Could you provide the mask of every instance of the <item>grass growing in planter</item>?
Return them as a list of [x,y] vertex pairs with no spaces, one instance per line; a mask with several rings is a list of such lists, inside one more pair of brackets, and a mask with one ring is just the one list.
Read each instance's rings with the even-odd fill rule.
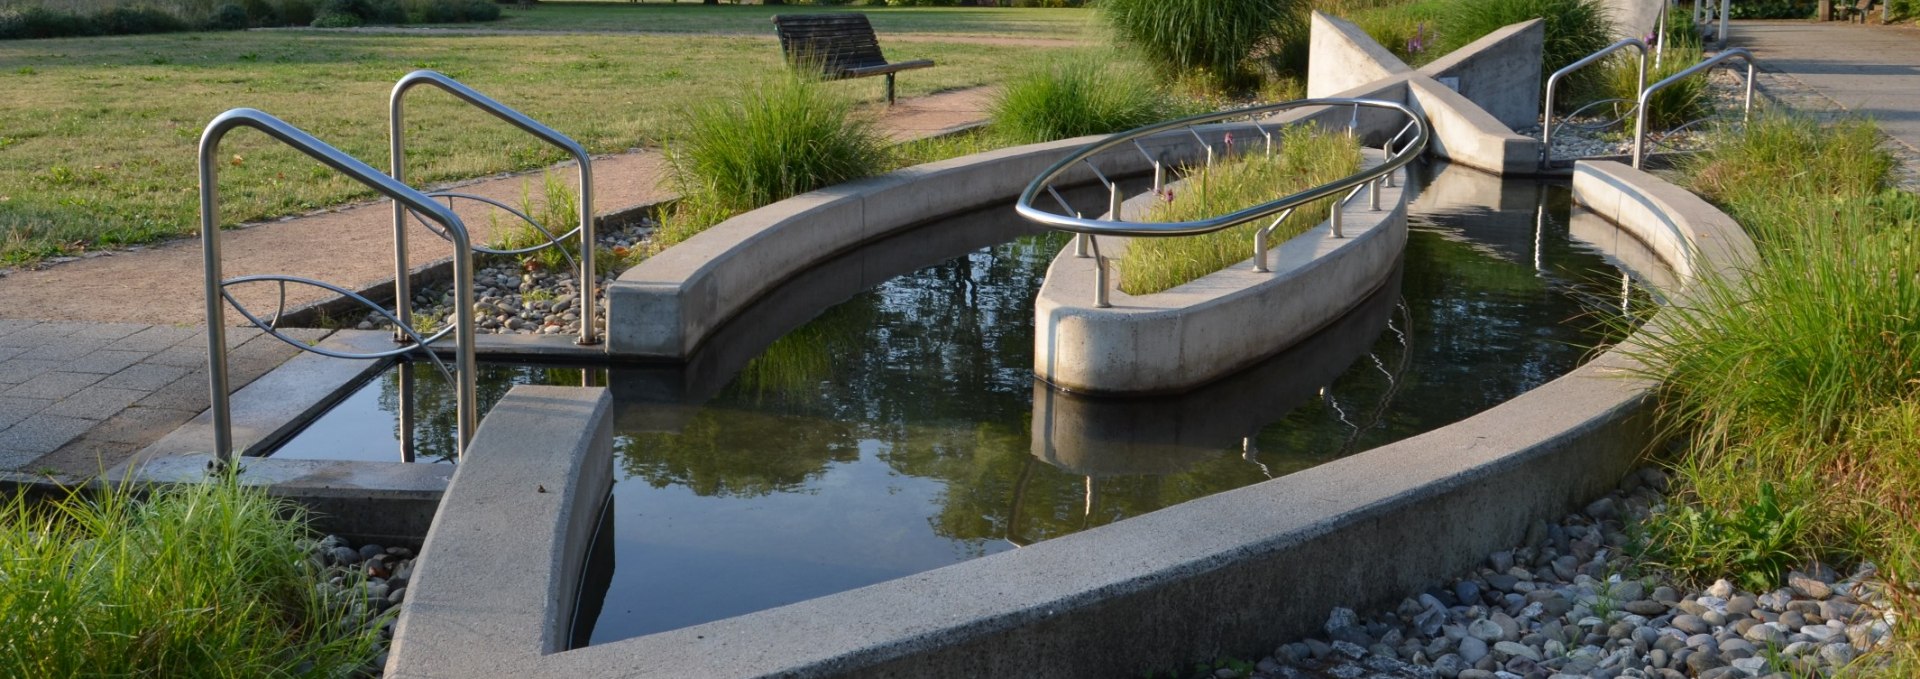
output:
[[1027,144],[1088,135],[1118,132],[1173,118],[1189,112],[1165,90],[1127,64],[1094,54],[1040,65],[1010,80],[995,96],[990,106],[992,132],[1009,144]]
[[[1508,25],[1538,18],[1545,19],[1541,85],[1550,74],[1611,44],[1611,26],[1606,6],[1599,0],[1450,0],[1435,15],[1442,54],[1449,53]],[[1598,74],[1596,69],[1585,69],[1568,77],[1571,100],[1588,100],[1598,86]]]
[[854,100],[797,71],[789,70],[771,78],[736,101],[716,101],[690,109],[681,132],[667,144],[666,155],[672,171],[671,179],[683,199],[664,223],[655,241],[662,248],[682,241],[728,217],[819,188],[880,173],[889,163],[889,150],[868,119],[853,114]]
[[124,487],[102,491],[95,497],[75,494],[57,502],[35,505],[18,495],[0,506],[0,677],[137,676],[218,677],[351,676],[374,657],[378,636],[348,602],[316,591],[317,575],[301,542],[311,538],[296,507],[230,481],[159,489],[143,500]]
[[[1311,125],[1287,127],[1277,140],[1278,148],[1271,158],[1252,148],[1247,155],[1189,173],[1179,185],[1171,189],[1171,200],[1163,200],[1150,209],[1144,221],[1164,222],[1197,220],[1215,217],[1348,176],[1360,170],[1362,158],[1358,141],[1342,133],[1325,131]],[[1166,290],[1220,270],[1252,255],[1253,233],[1268,223],[1262,220],[1203,235],[1133,239],[1120,262],[1120,290],[1135,296]],[[1323,220],[1333,199],[1327,198],[1302,206],[1274,233],[1269,245],[1281,243]]]
[[1118,36],[1138,48],[1144,57],[1168,74],[1195,74],[1221,87],[1231,88],[1247,84],[1251,76],[1245,64],[1255,49],[1273,41],[1300,40],[1305,34],[1305,3],[1301,0],[1104,0],[1097,6]]
[[[1637,350],[1663,382],[1659,414],[1684,445],[1673,465],[1684,488],[1675,508],[1654,518],[1647,532],[1650,556],[1680,575],[1703,579],[1730,576],[1762,592],[1780,585],[1784,570],[1817,558],[1841,565],[1857,559],[1872,560],[1894,584],[1920,579],[1920,381],[1920,277],[1920,196],[1886,187],[1892,163],[1870,122],[1828,124],[1777,115],[1761,117],[1684,167],[1685,180],[1695,191],[1724,208],[1755,237],[1758,257],[1737,282],[1707,277],[1698,298],[1660,312],[1665,332]],[[1914,667],[1916,634],[1905,624],[1895,627],[1905,667]],[[1894,592],[1910,620],[1917,601],[1913,591]]]

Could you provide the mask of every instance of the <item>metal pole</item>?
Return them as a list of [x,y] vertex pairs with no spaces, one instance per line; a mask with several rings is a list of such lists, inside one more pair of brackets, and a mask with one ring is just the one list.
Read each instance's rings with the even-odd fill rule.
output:
[[1730,3],[1731,0],[1721,0],[1720,12],[1718,19],[1717,42],[1718,49],[1724,50],[1728,43],[1728,27]]
[[1756,68],[1753,60],[1749,57],[1744,59],[1747,63],[1746,81],[1744,86],[1743,103],[1743,124],[1750,122],[1751,107],[1755,85]]
[[1336,199],[1332,205],[1329,218],[1331,223],[1332,236],[1335,238],[1345,238],[1343,231],[1343,220],[1342,211],[1344,199]]
[[1382,179],[1377,178],[1369,183],[1368,190],[1370,197],[1370,207],[1372,211],[1380,211],[1382,208],[1380,193]]
[[1165,168],[1163,163],[1159,160],[1155,160],[1153,164],[1154,173],[1153,186],[1153,192],[1157,195],[1161,194],[1165,188]]
[[[395,317],[398,321],[393,338],[396,343],[403,343],[409,340],[405,327],[412,327],[409,256],[406,233],[407,208],[398,200],[391,200],[392,206],[395,270],[394,289]],[[389,175],[401,183],[405,183],[405,157],[403,111],[403,90],[397,88],[390,93],[389,110],[390,136],[390,160]]]
[[1084,233],[1080,233],[1075,235],[1074,243],[1075,247],[1075,257],[1080,258],[1085,258],[1090,256],[1087,242],[1089,235]]
[[449,229],[454,245],[453,265],[456,318],[456,369],[457,429],[459,453],[462,457],[477,428],[475,336],[473,277],[473,260],[470,240],[465,229]]
[[1650,91],[1643,89],[1636,103],[1635,124],[1632,140],[1632,161],[1631,166],[1635,169],[1642,169],[1644,153],[1644,137],[1647,121],[1647,103],[1649,99]]
[[411,366],[403,361],[395,364],[398,371],[397,397],[399,408],[399,418],[397,436],[400,446],[401,462],[412,463],[416,461],[416,453],[414,442],[415,417],[413,376]]
[[1096,262],[1095,275],[1095,308],[1110,308],[1109,293],[1109,260],[1099,253],[1096,237],[1091,234],[1083,234],[1089,242]]
[[595,263],[595,252],[597,244],[591,169],[590,162],[583,154],[579,158],[579,214],[581,234],[580,258],[581,276],[579,284],[581,330],[577,344],[584,346],[599,344],[597,324],[597,273]]
[[1267,250],[1268,232],[1272,228],[1256,230],[1254,237],[1254,264],[1253,271],[1258,272],[1269,272],[1267,261]]
[[224,315],[220,286],[223,279],[218,225],[217,176],[218,164],[214,157],[223,130],[210,125],[200,140],[198,158],[200,212],[208,354],[208,374],[215,441],[213,453],[217,462],[223,467],[230,465],[235,457],[232,440],[230,395],[226,355]]

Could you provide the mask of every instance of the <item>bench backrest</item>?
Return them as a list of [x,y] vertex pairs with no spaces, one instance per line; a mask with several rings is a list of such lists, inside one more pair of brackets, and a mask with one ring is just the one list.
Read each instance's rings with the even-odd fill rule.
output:
[[816,66],[829,75],[837,75],[848,69],[886,65],[873,30],[865,14],[853,12],[834,12],[796,15],[777,15],[773,18],[783,51],[789,62],[797,66]]

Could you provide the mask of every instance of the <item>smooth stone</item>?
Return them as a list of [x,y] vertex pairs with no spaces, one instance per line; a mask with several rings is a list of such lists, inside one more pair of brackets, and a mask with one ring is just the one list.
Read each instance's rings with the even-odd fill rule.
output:
[[1485,641],[1475,637],[1469,636],[1459,640],[1459,653],[1462,659],[1469,665],[1476,664],[1480,660],[1488,655],[1489,649]]
[[1727,622],[1727,617],[1718,611],[1710,610],[1700,616],[1700,618],[1713,627],[1723,627]]
[[1621,608],[1633,614],[1652,617],[1665,614],[1668,610],[1668,605],[1653,600],[1642,599],[1627,602]]
[[1779,624],[1786,626],[1787,628],[1796,630],[1808,624],[1804,616],[1800,613],[1796,611],[1789,611],[1780,615]]
[[1719,648],[1718,640],[1710,634],[1696,634],[1687,638],[1686,643],[1689,648],[1710,650],[1717,651]]
[[1456,679],[1495,679],[1496,675],[1490,671],[1474,668],[1468,668],[1460,671]]
[[1755,598],[1750,596],[1738,596],[1729,599],[1727,604],[1726,611],[1729,616],[1745,616],[1749,614],[1759,606]]
[[1656,668],[1661,668],[1666,666],[1669,660],[1667,651],[1657,648],[1647,652],[1648,663]]
[[1820,603],[1820,615],[1829,620],[1838,620],[1846,622],[1852,622],[1859,611],[1858,605],[1843,598],[1831,598]]
[[1669,605],[1676,604],[1680,599],[1678,594],[1673,588],[1663,585],[1655,588],[1652,595],[1653,599]]
[[1542,659],[1538,650],[1517,642],[1507,641],[1501,641],[1493,645],[1493,650],[1497,653],[1516,658],[1525,658],[1536,663]]
[[1711,626],[1705,620],[1698,616],[1689,614],[1685,614],[1674,617],[1670,625],[1690,635],[1704,634],[1711,631]]
[[1502,573],[1496,573],[1485,578],[1488,584],[1495,589],[1504,592],[1512,592],[1520,580],[1513,575]]
[[1462,580],[1454,585],[1454,591],[1455,595],[1463,604],[1470,605],[1481,602],[1481,591],[1479,585],[1471,580]]
[[1505,613],[1496,611],[1490,616],[1490,620],[1501,629],[1501,638],[1509,641],[1516,640],[1520,637],[1520,627],[1516,621]]
[[1813,599],[1825,599],[1833,595],[1833,590],[1829,584],[1818,579],[1796,571],[1789,574],[1788,585],[1796,594]]
[[1488,559],[1488,563],[1491,569],[1497,573],[1504,573],[1512,568],[1514,564],[1514,554],[1510,551],[1501,551],[1489,555]]
[[1727,666],[1725,661],[1720,658],[1717,653],[1706,650],[1700,650],[1688,656],[1685,663],[1688,669],[1696,676],[1712,669]]
[[1708,588],[1706,593],[1711,596],[1722,599],[1726,599],[1733,595],[1734,589],[1733,585],[1727,580],[1723,578],[1717,580]]
[[1358,659],[1364,656],[1368,652],[1366,648],[1354,643],[1343,641],[1334,641],[1330,645],[1334,652],[1352,659]]
[[1859,656],[1859,652],[1849,645],[1841,643],[1836,643],[1820,646],[1818,654],[1821,660],[1831,667],[1836,668],[1846,666]]
[[1750,657],[1733,660],[1731,666],[1751,675],[1758,674],[1768,666],[1768,660],[1763,657]]
[[1643,599],[1646,591],[1644,584],[1634,579],[1614,584],[1607,593],[1617,601],[1629,601]]
[[1744,671],[1734,667],[1728,666],[1721,666],[1723,667],[1711,668],[1698,674],[1696,679],[1740,679],[1747,675]]
[[1468,626],[1467,631],[1470,636],[1485,642],[1495,642],[1505,638],[1505,631],[1501,625],[1490,619],[1483,618],[1472,621]]
[[1781,650],[1781,654],[1787,656],[1800,656],[1817,650],[1817,645],[1809,641],[1798,641],[1787,645],[1785,648]]
[[1823,625],[1809,625],[1799,628],[1800,633],[1808,636],[1816,643],[1825,644],[1844,636],[1844,630],[1821,624]]
[[358,551],[345,547],[336,547],[331,550],[331,556],[336,563],[347,565],[353,565],[359,563],[362,558]]
[[1787,644],[1786,636],[1781,630],[1769,624],[1755,625],[1741,636],[1759,646],[1766,647],[1778,647]]

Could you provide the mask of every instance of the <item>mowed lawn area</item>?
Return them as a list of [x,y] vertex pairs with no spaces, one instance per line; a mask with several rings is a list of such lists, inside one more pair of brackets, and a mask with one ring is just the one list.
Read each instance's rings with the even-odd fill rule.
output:
[[638,3],[614,0],[605,2],[545,2],[524,8],[507,4],[500,20],[472,26],[507,29],[724,33],[771,34],[773,15],[855,11],[867,14],[885,48],[887,34],[928,33],[954,35],[1079,39],[1095,27],[1090,11],[1067,9],[948,7],[701,5],[696,2],[654,2]]
[[[244,105],[272,113],[379,168],[386,165],[387,95],[395,79],[418,67],[440,70],[572,136],[597,154],[658,145],[673,133],[679,113],[702,101],[735,96],[784,66],[763,7],[608,5],[513,10],[515,17],[577,10],[605,21],[606,29],[712,31],[672,34],[418,35],[291,31],[259,31],[0,42],[0,175],[0,264],[19,264],[91,248],[144,242],[195,233],[197,205],[194,156],[200,131],[219,112]],[[940,65],[900,76],[901,96],[994,84],[1025,67],[1052,59],[1070,46],[1011,44],[961,34],[1011,34],[1032,23],[1085,26],[1089,14],[1075,10],[982,10],[890,9],[874,13],[877,25],[917,25],[916,38],[889,49],[895,59],[932,58]],[[442,93],[424,89],[409,97],[409,175],[416,185],[531,168],[562,160],[556,152]],[[373,194],[258,134],[242,129],[222,145],[222,223],[269,218],[367,198]],[[865,78],[831,85],[869,102],[880,101],[881,79]],[[1005,26],[995,29],[992,16],[1008,16]],[[1051,12],[1064,19],[1030,19]]]

